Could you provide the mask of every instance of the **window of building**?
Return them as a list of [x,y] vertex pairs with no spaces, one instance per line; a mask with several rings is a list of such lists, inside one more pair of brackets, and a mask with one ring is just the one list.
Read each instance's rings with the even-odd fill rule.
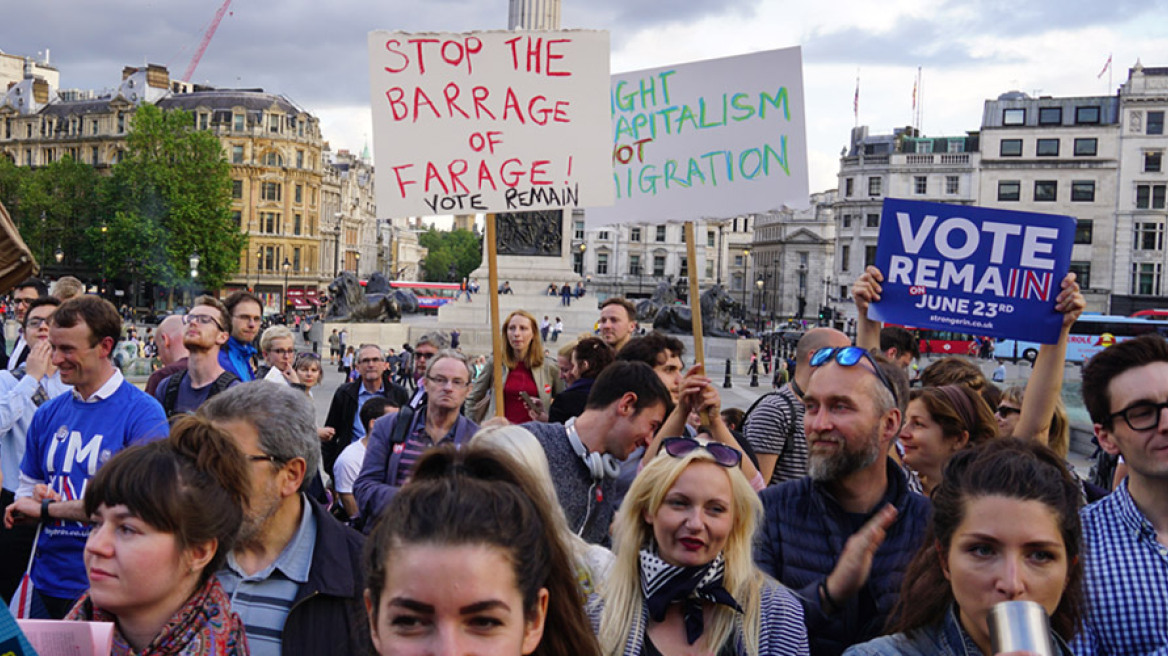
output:
[[600,275],[606,275],[608,272],[609,257],[608,253],[597,253],[596,273]]
[[1144,154],[1144,172],[1160,172],[1162,169],[1162,163],[1163,151],[1157,150],[1153,151],[1146,151]]
[[915,152],[919,154],[931,154],[933,151],[933,142],[930,140],[926,140],[924,141],[917,141],[915,145]]
[[709,279],[714,277],[714,262],[710,260],[706,260],[705,278]]
[[1163,236],[1164,226],[1162,222],[1135,222],[1135,246],[1137,250],[1158,251],[1163,249]]
[[945,180],[946,187],[945,187],[947,195],[955,195],[959,194],[959,176],[953,175],[948,175]]
[[801,268],[806,268],[809,264],[809,253],[806,251],[798,251],[798,263]]
[[117,125],[117,131],[119,134],[124,133],[125,129],[125,115],[119,112],[116,119]]
[[280,116],[276,114],[269,114],[269,132],[276,133],[280,132]]
[[708,229],[706,234],[707,238],[707,247],[713,248],[716,244],[716,232],[712,229]]
[[1159,135],[1164,133],[1164,121],[1165,111],[1147,111],[1146,130],[1146,134],[1151,135]]
[[866,217],[866,227],[871,228],[879,228],[880,216],[878,213],[869,213]]
[[638,254],[631,254],[629,257],[629,265],[628,274],[632,276],[641,276],[641,256]]
[[1096,124],[1100,123],[1100,106],[1083,106],[1075,108],[1075,122],[1078,124]]
[[1094,202],[1095,198],[1095,181],[1073,181],[1071,191],[1071,200],[1074,202]]
[[661,225],[656,227],[656,238],[655,236],[657,242],[666,242],[666,226]]
[[1080,219],[1076,221],[1076,230],[1074,240],[1074,244],[1091,244],[1093,239],[1093,220],[1087,219]]
[[302,228],[302,216],[299,212],[294,214],[293,231],[293,235],[300,235]]
[[960,139],[951,139],[948,143],[948,149],[947,149],[949,153],[961,153],[965,152],[965,145],[964,140]]
[[1020,181],[999,181],[997,199],[999,201],[1020,201]]
[[245,128],[245,117],[243,113],[233,114],[233,131],[243,131]]
[[1166,185],[1162,184],[1143,184],[1137,185],[1136,202],[1137,209],[1165,209],[1165,197]]
[[299,272],[301,268],[301,248],[296,247],[293,249],[292,268],[294,272]]
[[275,152],[268,152],[265,156],[264,160],[264,164],[268,166],[283,166],[283,159],[281,155]]
[[302,203],[303,197],[303,185],[299,184],[296,184],[294,190],[294,202],[298,204]]
[[875,245],[865,246],[865,267],[869,266],[873,266],[875,264],[877,247]]
[[122,149],[115,150],[114,161],[116,164],[120,164],[124,159],[125,151]]
[[849,177],[845,179],[845,197],[852,197],[854,193],[854,178]]
[[585,238],[584,225],[584,220],[574,220],[574,239],[578,240],[582,240]]
[[91,135],[95,136],[99,134],[99,119],[91,119]]
[[280,201],[282,194],[281,184],[274,182],[263,182],[261,186],[261,199],[269,201]]
[[1133,294],[1142,295],[1159,295],[1161,279],[1161,263],[1133,263],[1132,268],[1132,290]]
[[598,232],[598,239],[601,241],[607,241],[609,238],[609,234],[607,230],[602,230]]
[[296,168],[304,168],[304,151],[298,150],[296,153]]
[[882,193],[882,177],[870,177],[868,180],[868,196],[879,197]]
[[93,166],[98,166],[100,163],[99,148],[95,146],[91,148],[91,162]]
[[653,275],[657,277],[663,277],[665,274],[665,265],[666,259],[664,255],[655,255],[653,259]]
[[637,243],[641,242],[641,236],[642,232],[640,227],[631,227],[629,232],[630,236],[630,241]]
[[842,245],[841,250],[841,271],[845,272],[849,271],[850,253],[850,245]]
[[232,164],[242,164],[244,160],[244,147],[241,145],[232,145]]
[[854,216],[846,214],[842,216],[842,228],[850,228],[852,223],[853,217]]
[[264,265],[264,269],[270,271],[274,269],[275,257],[276,256],[275,247],[269,246],[265,248],[263,261]]
[[1097,138],[1076,138],[1074,141],[1074,154],[1076,157],[1081,156],[1095,156],[1097,153]]
[[1035,181],[1034,192],[1034,201],[1039,202],[1053,202],[1057,200],[1057,181],[1043,180]]
[[1023,145],[1022,139],[1002,139],[1000,143],[1000,156],[1005,157],[1019,157],[1022,155]]
[[243,195],[243,180],[232,180],[232,199],[242,199]]
[[242,214],[240,210],[236,210],[232,212],[232,220],[234,224],[237,229],[242,229]]
[[1071,261],[1069,271],[1076,273],[1076,281],[1082,289],[1090,289],[1090,281],[1091,263],[1087,261]]
[[260,212],[260,224],[262,232],[270,234],[275,234],[278,228],[278,220],[279,214],[274,212]]
[[1058,156],[1059,152],[1059,139],[1037,139],[1036,156],[1042,157],[1047,156]]
[[1010,126],[1025,125],[1026,110],[1023,108],[1018,108],[1014,109],[1004,109],[1002,122],[1004,126]]
[[1062,125],[1062,107],[1045,107],[1039,109],[1039,125]]
[[583,275],[583,254],[575,249],[572,253],[573,264],[572,265],[574,273],[578,275]]
[[688,277],[688,260],[687,256],[680,256],[680,267],[679,276],[683,278]]
[[735,255],[734,260],[734,267],[740,267],[744,266],[744,259],[745,259],[743,255]]
[[923,195],[927,194],[927,183],[928,179],[927,176],[914,176],[914,193],[917,195]]

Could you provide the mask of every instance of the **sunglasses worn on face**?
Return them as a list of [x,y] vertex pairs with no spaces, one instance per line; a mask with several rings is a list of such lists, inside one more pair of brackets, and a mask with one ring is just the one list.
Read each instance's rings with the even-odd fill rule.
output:
[[1006,406],[998,406],[995,411],[997,415],[1005,418],[1012,414],[1020,414],[1021,410],[1017,408]]
[[819,367],[832,360],[843,366],[849,367],[854,366],[862,360],[866,359],[872,366],[871,370],[892,395],[894,400],[899,402],[899,397],[893,386],[876,362],[866,350],[860,347],[851,346],[847,347],[823,348],[816,351],[810,361],[810,367]]
[[741,453],[735,449],[724,444],[713,442],[703,444],[694,438],[686,437],[670,437],[662,440],[661,446],[671,457],[680,458],[684,457],[696,449],[704,449],[712,456],[717,464],[730,468],[739,466],[741,462]]

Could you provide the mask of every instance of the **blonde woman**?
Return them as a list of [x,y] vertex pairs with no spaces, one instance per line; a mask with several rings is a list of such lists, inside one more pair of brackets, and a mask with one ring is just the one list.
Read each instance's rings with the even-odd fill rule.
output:
[[[503,364],[504,390],[503,397],[504,417],[512,423],[525,423],[533,420],[531,408],[536,407],[535,403],[525,401],[524,395],[533,400],[538,399],[542,408],[550,407],[551,398],[563,389],[564,383],[559,374],[559,368],[553,360],[545,358],[536,318],[525,310],[515,310],[509,314],[503,324]],[[492,391],[493,379],[493,362],[488,358],[483,374],[477,378],[467,402],[468,416],[477,423],[494,416],[497,403]]]
[[602,651],[606,656],[692,653],[747,656],[808,654],[808,646],[802,608],[793,593],[754,567],[751,550],[762,504],[739,467],[742,453],[719,443],[678,436],[662,440],[660,451],[636,477],[623,503],[615,524],[616,559],[598,597],[589,605],[594,624],[599,620],[599,635]]

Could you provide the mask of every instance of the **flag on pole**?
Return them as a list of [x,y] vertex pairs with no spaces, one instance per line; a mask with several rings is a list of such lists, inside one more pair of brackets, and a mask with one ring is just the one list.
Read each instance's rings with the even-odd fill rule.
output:
[[1102,77],[1103,74],[1107,72],[1110,68],[1112,63],[1112,54],[1109,53],[1109,56],[1104,66],[1097,76],[1097,79]]
[[917,105],[917,97],[919,77],[919,68],[917,78],[914,78],[914,84],[912,94],[912,108],[915,113]]
[[854,114],[857,121],[858,121],[858,108],[860,88],[859,87],[859,75],[856,79],[856,84],[854,98]]
[[30,619],[33,600],[33,583],[31,579],[31,571],[37,549],[37,545],[44,523],[40,523],[34,537],[33,546],[26,569],[17,588],[9,602],[9,607],[12,614],[16,619]]

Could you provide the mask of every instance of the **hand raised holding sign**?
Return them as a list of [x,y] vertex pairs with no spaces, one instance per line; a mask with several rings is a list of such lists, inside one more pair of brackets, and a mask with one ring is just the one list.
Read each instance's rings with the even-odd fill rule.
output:
[[1064,334],[1081,315],[1086,307],[1086,302],[1081,292],[1074,272],[1070,272],[1061,280],[1060,292],[1056,299],[1055,309],[1064,314],[1063,328]]

